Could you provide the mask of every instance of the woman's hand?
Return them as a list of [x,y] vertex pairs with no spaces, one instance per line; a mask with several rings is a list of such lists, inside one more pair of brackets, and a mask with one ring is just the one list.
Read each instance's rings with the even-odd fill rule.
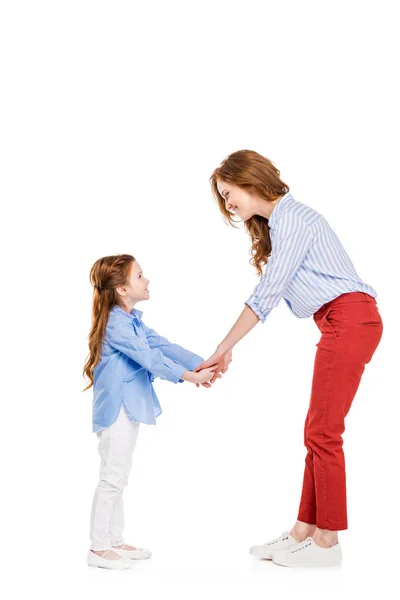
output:
[[[227,351],[223,352],[217,349],[215,353],[208,359],[198,366],[194,371],[195,372],[208,367],[212,365],[215,371],[213,376],[209,383],[203,384],[205,388],[206,387],[210,387],[215,382],[217,378],[221,378],[220,372],[224,374],[228,369],[229,365],[232,360],[232,349],[228,349]],[[200,386],[196,383],[197,387]]]

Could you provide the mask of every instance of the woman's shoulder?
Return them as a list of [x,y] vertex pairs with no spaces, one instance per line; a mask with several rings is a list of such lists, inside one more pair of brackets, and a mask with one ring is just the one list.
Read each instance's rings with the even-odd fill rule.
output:
[[284,204],[279,215],[279,217],[276,221],[278,225],[281,220],[282,224],[286,221],[294,221],[301,225],[303,225],[311,227],[318,223],[324,219],[323,215],[311,206],[297,200],[290,194],[288,194]]

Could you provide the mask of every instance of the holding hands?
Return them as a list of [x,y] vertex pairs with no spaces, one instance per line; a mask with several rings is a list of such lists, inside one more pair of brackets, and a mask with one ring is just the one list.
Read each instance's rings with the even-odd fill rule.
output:
[[[218,346],[214,354],[201,364],[192,372],[186,372],[190,374],[187,380],[195,383],[198,388],[200,384],[205,387],[210,388],[212,384],[226,372],[232,359],[232,349],[243,337],[249,333],[259,321],[259,318],[247,304],[236,322],[224,340]],[[183,378],[186,378],[184,373]]]
[[217,348],[216,352],[209,358],[198,366],[194,371],[195,374],[201,374],[211,370],[213,376],[208,379],[203,380],[195,383],[198,388],[200,384],[205,387],[210,388],[217,378],[221,378],[221,373],[224,374],[228,370],[229,364],[232,360],[232,350],[230,349],[224,352]]
[[222,352],[218,350],[207,360],[202,363],[193,371],[187,371],[181,376],[184,381],[195,383],[198,388],[201,385],[208,388],[219,378],[221,378],[221,373],[225,373],[231,360],[232,350]]
[[217,365],[215,364],[208,367],[200,370],[200,366],[194,371],[187,371],[182,375],[182,379],[189,382],[194,383],[198,386],[201,384],[204,385],[215,377],[220,377],[220,375],[216,374],[216,369]]

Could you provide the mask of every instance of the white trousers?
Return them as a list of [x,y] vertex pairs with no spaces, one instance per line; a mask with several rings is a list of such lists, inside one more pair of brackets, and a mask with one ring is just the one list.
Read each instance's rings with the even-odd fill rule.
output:
[[100,472],[99,471],[100,480],[95,491],[92,505],[91,516],[90,537],[92,550],[105,550],[110,549],[112,545],[116,546],[124,543],[123,536],[124,520],[123,497],[123,491],[128,482],[128,478],[132,464],[132,455],[135,447],[139,429],[139,422],[133,421],[128,417],[122,404],[120,412],[115,422],[110,426],[96,433],[99,440],[98,448],[101,459]]

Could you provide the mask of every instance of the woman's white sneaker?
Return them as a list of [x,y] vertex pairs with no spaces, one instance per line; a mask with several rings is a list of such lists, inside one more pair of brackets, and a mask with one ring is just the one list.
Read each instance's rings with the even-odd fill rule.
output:
[[273,562],[279,565],[291,567],[323,567],[340,566],[342,561],[341,547],[339,543],[330,548],[325,548],[317,545],[312,537],[307,537],[303,542],[299,542],[290,548],[286,550],[273,551]]
[[137,560],[146,559],[150,558],[152,554],[148,549],[138,547],[134,550],[129,550],[125,549],[125,543],[121,548],[113,546],[113,550],[118,553],[123,557],[127,559]]
[[106,552],[101,556],[97,554],[91,550],[89,550],[87,556],[87,561],[89,566],[94,567],[110,569],[119,570],[123,570],[130,569],[133,563],[122,556],[118,559],[108,559],[106,556],[110,550]]
[[273,556],[273,552],[276,550],[285,550],[289,548],[298,543],[298,540],[292,537],[288,531],[277,538],[266,543],[261,545],[250,547],[250,554],[258,558],[260,558],[272,560]]

